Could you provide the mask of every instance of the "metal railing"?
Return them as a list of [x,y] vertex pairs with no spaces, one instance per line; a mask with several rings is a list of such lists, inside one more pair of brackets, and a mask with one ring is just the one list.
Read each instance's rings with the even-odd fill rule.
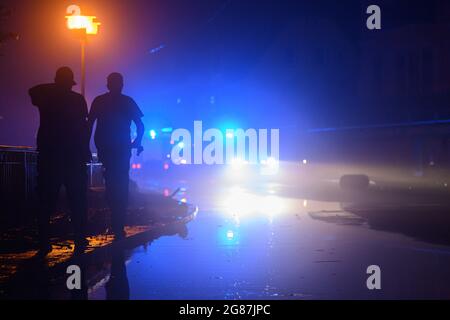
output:
[[[33,222],[36,212],[37,188],[37,160],[38,152],[30,147],[24,147],[4,146],[0,145],[0,228],[16,227],[26,225]],[[92,188],[104,187],[103,179],[102,164],[95,160],[87,164],[87,169],[89,180],[89,187]]]
[[34,202],[36,198],[37,152],[29,147],[20,147],[0,146],[0,221],[3,226],[15,226],[22,225],[28,221],[34,216],[30,211],[33,207]]

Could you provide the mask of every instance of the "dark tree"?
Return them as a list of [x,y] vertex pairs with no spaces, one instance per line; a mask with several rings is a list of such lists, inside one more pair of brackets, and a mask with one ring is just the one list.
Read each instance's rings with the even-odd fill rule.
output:
[[[12,32],[6,32],[2,30],[0,30],[0,46],[4,44],[6,41],[11,40],[18,40],[20,36],[16,33]],[[0,22],[10,17],[11,15],[11,10],[2,5],[0,5]]]

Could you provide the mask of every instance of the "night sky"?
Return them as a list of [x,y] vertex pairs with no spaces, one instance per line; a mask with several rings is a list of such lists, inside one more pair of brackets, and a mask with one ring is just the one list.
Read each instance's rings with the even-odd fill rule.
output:
[[[125,78],[125,93],[135,98],[145,114],[146,127],[192,126],[192,120],[203,120],[207,126],[221,127],[228,126],[262,128],[307,128],[365,122],[352,111],[362,108],[355,101],[355,88],[358,84],[360,45],[361,41],[371,36],[365,28],[367,1],[303,1],[209,0],[127,1],[109,0],[76,1],[85,15],[96,15],[101,23],[100,33],[90,39],[87,48],[87,100],[89,104],[95,96],[105,92],[105,78],[111,72],[122,72]],[[65,27],[65,9],[72,1],[41,0],[0,1],[12,11],[12,15],[0,23],[1,31],[13,31],[20,34],[20,40],[7,42],[0,49],[1,84],[0,113],[0,144],[33,146],[38,124],[38,112],[30,103],[27,91],[33,85],[52,81],[57,67],[65,65],[72,67],[79,84],[80,66],[80,44]],[[429,1],[381,1],[385,6],[383,24],[387,29],[410,23],[433,23],[436,13]],[[424,10],[425,2],[430,9]]]

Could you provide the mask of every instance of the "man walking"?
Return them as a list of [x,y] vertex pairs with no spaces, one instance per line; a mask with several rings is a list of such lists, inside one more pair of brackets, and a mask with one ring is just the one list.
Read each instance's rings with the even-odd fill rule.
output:
[[[137,149],[138,156],[143,150],[141,143],[144,132],[144,125],[141,119],[143,114],[134,100],[130,97],[122,94],[123,84],[123,78],[121,74],[117,73],[111,73],[107,79],[107,87],[109,92],[95,98],[92,104],[88,119],[90,133],[96,120],[97,122],[94,138],[95,144],[97,148],[99,159],[103,164],[105,175],[106,194],[108,202],[112,215],[112,229],[117,240],[124,237],[125,216],[128,203],[129,173],[131,149]],[[131,143],[130,128],[133,121],[137,129],[137,137]]]
[[40,252],[45,254],[51,251],[49,225],[51,215],[55,212],[60,187],[64,185],[67,193],[75,235],[75,243],[76,249],[83,249],[88,243],[86,239],[87,203],[87,177],[86,162],[90,160],[89,141],[89,135],[87,123],[87,105],[83,96],[73,91],[72,87],[76,84],[72,70],[67,67],[62,67],[57,70],[54,83],[37,85],[28,91],[34,105],[38,107],[40,116],[40,124],[37,137],[38,159],[38,183],[39,209],[38,220]]

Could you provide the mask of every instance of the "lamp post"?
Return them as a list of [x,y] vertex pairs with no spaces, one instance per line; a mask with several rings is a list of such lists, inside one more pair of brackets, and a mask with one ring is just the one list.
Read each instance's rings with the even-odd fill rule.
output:
[[85,95],[86,66],[85,63],[86,59],[85,54],[85,49],[88,35],[97,35],[100,23],[93,21],[97,18],[94,16],[85,16],[81,15],[81,10],[79,6],[75,5],[71,5],[66,9],[66,13],[70,15],[65,17],[67,20],[67,27],[69,30],[73,30],[77,31],[80,37],[81,57],[81,93],[84,97]]

